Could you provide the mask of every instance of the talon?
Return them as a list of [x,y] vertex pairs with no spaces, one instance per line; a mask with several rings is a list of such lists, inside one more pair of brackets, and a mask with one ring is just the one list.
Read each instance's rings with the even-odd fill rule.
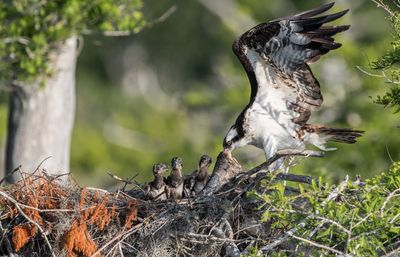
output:
[[223,153],[228,160],[232,160],[233,162],[234,158],[232,156],[232,154],[230,150],[228,149],[224,149]]

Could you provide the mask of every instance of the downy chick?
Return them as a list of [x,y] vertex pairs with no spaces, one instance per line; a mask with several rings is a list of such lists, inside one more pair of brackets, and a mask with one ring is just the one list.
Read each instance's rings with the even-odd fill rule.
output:
[[182,199],[183,191],[183,185],[184,185],[182,176],[183,162],[181,158],[179,157],[174,157],[171,162],[172,168],[172,170],[170,175],[167,179],[167,195],[168,199],[171,199],[175,201],[178,200]]
[[165,184],[163,175],[168,169],[167,165],[160,163],[161,164],[156,164],[153,166],[153,170],[154,180],[149,183],[146,187],[145,189],[146,199],[155,200],[165,200],[167,199],[166,192],[166,184]]
[[195,195],[196,195],[201,192],[201,191],[205,186],[208,180],[208,169],[211,163],[212,163],[212,159],[211,157],[207,155],[203,155],[200,160],[199,163],[199,165],[196,174],[194,184],[192,191]]

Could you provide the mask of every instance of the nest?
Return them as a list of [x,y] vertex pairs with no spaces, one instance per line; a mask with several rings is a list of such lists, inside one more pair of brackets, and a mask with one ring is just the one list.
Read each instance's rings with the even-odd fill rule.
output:
[[[271,172],[264,172],[271,163],[284,156],[291,155],[320,155],[313,153],[295,153],[291,152],[276,155],[265,163],[249,171],[240,173],[241,167],[237,162],[227,158],[221,153],[218,158],[212,175],[203,191],[197,196],[183,199],[178,202],[172,201],[154,201],[144,200],[141,188],[133,190],[122,189],[112,192],[94,188],[81,188],[75,185],[58,183],[59,177],[54,177],[43,174],[22,174],[23,179],[16,183],[0,190],[1,223],[2,237],[0,254],[12,256],[51,256],[85,257],[118,256],[238,256],[267,238],[272,241],[282,235],[278,234],[271,235],[268,223],[259,223],[262,212],[256,208],[261,204],[250,197],[246,197],[246,192],[253,190],[260,190],[260,181],[269,176]],[[274,174],[275,179],[290,180],[305,183],[311,183],[311,177],[286,174]],[[297,193],[287,186],[287,193]]]

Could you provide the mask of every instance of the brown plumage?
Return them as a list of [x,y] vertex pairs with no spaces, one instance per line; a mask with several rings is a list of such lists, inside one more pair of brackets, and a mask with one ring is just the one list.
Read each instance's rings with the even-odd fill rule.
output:
[[185,176],[184,175],[184,180],[183,197],[187,197],[194,196],[194,194],[192,190],[195,182],[195,178],[197,170],[195,171],[192,172],[192,173]]
[[196,195],[202,191],[208,180],[208,168],[212,162],[212,158],[211,157],[207,155],[203,155],[200,160],[199,164],[194,180],[194,184],[192,190],[192,192]]
[[364,132],[364,131],[359,130],[355,130],[347,128],[333,128],[327,127],[323,125],[309,124],[305,125],[301,128],[301,130],[310,133],[315,133],[325,138],[326,141],[340,142],[345,143],[352,144],[356,142],[357,138],[361,136]]
[[167,199],[166,192],[166,183],[165,185],[163,174],[168,170],[167,165],[160,163],[161,164],[156,164],[153,166],[153,170],[154,180],[147,185],[144,190],[145,192],[145,198],[151,200],[165,200]]
[[178,200],[182,199],[183,193],[183,189],[184,183],[182,175],[183,163],[182,159],[179,157],[174,157],[171,162],[172,168],[171,174],[168,176],[167,181],[167,195],[168,199],[177,200]]

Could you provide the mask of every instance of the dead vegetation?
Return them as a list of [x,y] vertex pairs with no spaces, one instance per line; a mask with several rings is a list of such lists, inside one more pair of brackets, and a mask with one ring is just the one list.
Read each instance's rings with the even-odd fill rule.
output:
[[[246,196],[246,192],[253,190],[262,190],[260,181],[271,176],[271,172],[267,172],[267,166],[278,159],[288,155],[321,156],[314,152],[284,152],[275,156],[262,165],[246,172],[241,172],[241,167],[236,161],[228,159],[221,153],[218,157],[213,173],[202,193],[195,197],[183,199],[179,202],[167,201],[144,201],[141,187],[128,190],[124,184],[123,189],[113,192],[92,188],[82,188],[72,185],[64,186],[58,183],[56,178],[37,172],[33,174],[22,173],[23,179],[16,184],[4,187],[0,190],[1,222],[2,237],[0,255],[19,256],[66,256],[70,257],[128,256],[239,256],[262,242],[265,246],[265,240],[276,244],[282,234],[270,235],[269,223],[259,223],[262,210],[258,209],[259,202]],[[311,177],[286,174],[274,174],[274,180],[287,180],[310,184]],[[296,189],[286,187],[287,194],[296,193]]]

